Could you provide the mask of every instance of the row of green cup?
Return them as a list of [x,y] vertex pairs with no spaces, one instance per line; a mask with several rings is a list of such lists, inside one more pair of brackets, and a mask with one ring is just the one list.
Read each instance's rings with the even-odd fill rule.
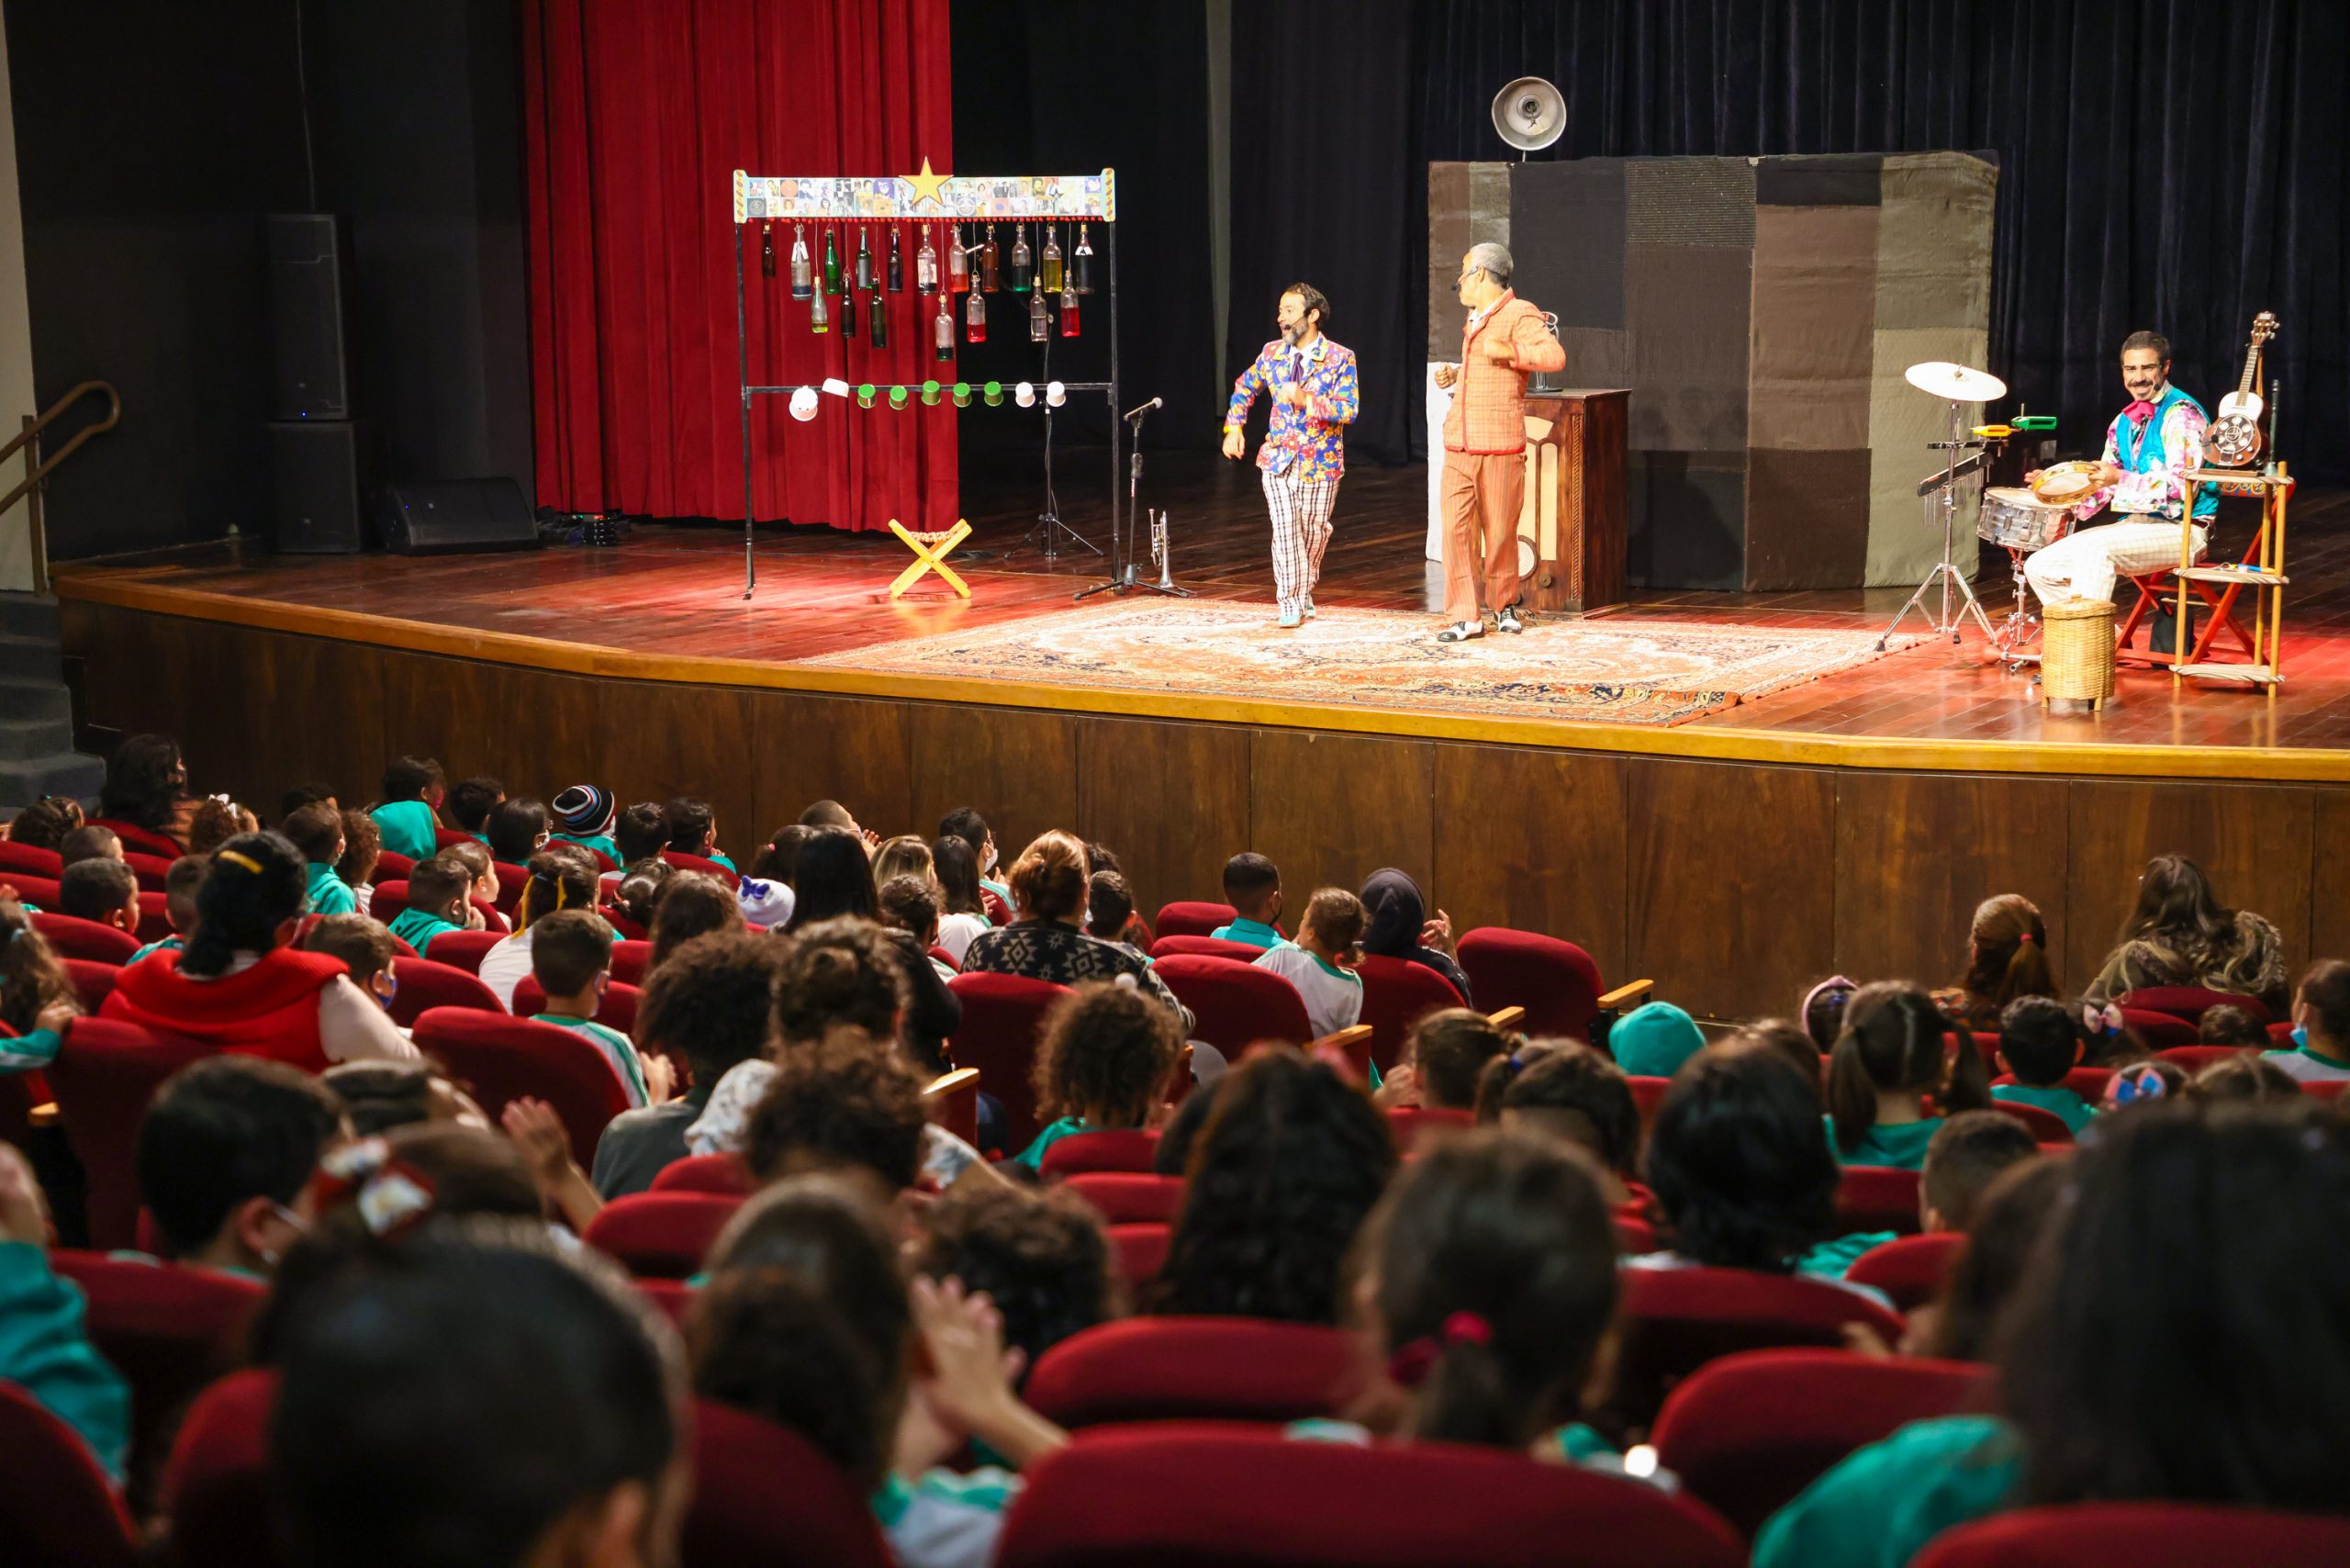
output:
[[943,393],[949,396],[957,408],[968,408],[975,393],[981,397],[988,407],[999,406],[1004,398],[1005,389],[1001,382],[990,381],[979,386],[961,381],[946,387],[935,380],[925,381],[918,389],[898,385],[883,389],[869,382],[855,387],[855,395],[860,407],[869,409],[885,391],[890,406],[895,409],[906,407],[910,395],[917,394],[924,406],[936,406]]

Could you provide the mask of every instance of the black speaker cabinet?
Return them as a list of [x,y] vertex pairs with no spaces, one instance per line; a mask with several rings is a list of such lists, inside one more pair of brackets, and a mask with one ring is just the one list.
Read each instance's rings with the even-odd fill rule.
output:
[[272,546],[281,553],[352,554],[367,547],[366,527],[381,481],[381,453],[378,431],[373,420],[274,421],[267,425],[273,480]]
[[352,407],[347,341],[352,274],[348,227],[341,217],[325,214],[269,215],[267,246],[273,345],[270,417],[279,420],[349,419]]
[[518,483],[508,477],[396,483],[385,491],[380,511],[385,543],[397,554],[419,554],[536,548],[538,541],[535,517]]

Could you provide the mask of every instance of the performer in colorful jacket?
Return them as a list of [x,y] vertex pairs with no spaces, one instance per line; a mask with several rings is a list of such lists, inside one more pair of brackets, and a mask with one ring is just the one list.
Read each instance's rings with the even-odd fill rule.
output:
[[1282,337],[1265,345],[1249,368],[1237,380],[1225,425],[1224,455],[1237,461],[1246,454],[1245,422],[1259,389],[1271,389],[1270,429],[1256,459],[1272,522],[1272,554],[1281,628],[1294,629],[1315,613],[1312,597],[1332,527],[1331,517],[1344,465],[1343,428],[1356,419],[1360,404],[1354,353],[1324,336],[1329,304],[1320,290],[1301,282],[1281,293],[1276,318]]
[[[2170,344],[2161,334],[2143,330],[2125,338],[2120,357],[2122,377],[2132,400],[2109,426],[2097,487],[2073,511],[2083,523],[2109,504],[2116,514],[2135,514],[2147,520],[2082,528],[2031,555],[2025,563],[2026,577],[2044,605],[2067,596],[2110,600],[2118,574],[2176,566],[2188,473],[2202,465],[2208,416],[2197,400],[2170,384]],[[2217,487],[2205,485],[2197,494],[2192,544],[2193,558],[2202,559],[2218,504]]]

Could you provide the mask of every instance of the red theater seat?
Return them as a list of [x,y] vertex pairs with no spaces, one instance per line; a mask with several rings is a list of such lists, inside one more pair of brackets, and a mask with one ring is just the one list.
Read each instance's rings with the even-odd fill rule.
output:
[[1228,904],[1211,902],[1178,901],[1162,905],[1152,925],[1158,938],[1178,935],[1207,937],[1215,930],[1231,924],[1238,917],[1237,910]]
[[1934,1299],[1965,1247],[1965,1236],[1956,1232],[1935,1232],[1898,1238],[1865,1251],[1845,1271],[1846,1282],[1876,1289],[1891,1299],[1897,1309],[1906,1313]]
[[2198,1026],[2170,1014],[2124,1007],[2120,1009],[2123,1024],[2137,1034],[2149,1047],[2159,1053],[2174,1047],[2195,1047],[2199,1044]]
[[1596,962],[1580,946],[1536,933],[1500,927],[1478,927],[1459,937],[1457,956],[1482,1008],[1490,1012],[1516,1004],[1528,1010],[1522,1031],[1529,1036],[1563,1036],[1591,1042],[1595,1024],[1605,1015],[1645,999],[1653,982],[1641,980],[1606,992]]
[[274,1568],[285,1562],[273,1529],[265,1479],[268,1422],[278,1380],[274,1371],[239,1372],[211,1385],[195,1403],[175,1439],[163,1483],[162,1507],[171,1523],[171,1560],[177,1568]]
[[1349,1334],[1327,1326],[1218,1316],[1144,1316],[1109,1322],[1081,1331],[1051,1347],[1038,1361],[1024,1389],[1025,1401],[1048,1418],[1069,1428],[1148,1420],[1208,1419],[1278,1423],[1337,1415],[1362,1391],[1364,1364]]
[[1133,1223],[1111,1225],[1107,1229],[1118,1273],[1136,1291],[1156,1279],[1163,1267],[1171,1244],[1171,1226],[1164,1224]]
[[671,849],[663,849],[659,857],[679,869],[692,871],[713,877],[725,884],[730,890],[739,890],[741,879],[740,874],[713,860]]
[[1079,1134],[1058,1140],[1046,1150],[1041,1164],[1041,1173],[1049,1178],[1095,1172],[1152,1172],[1159,1140],[1158,1133],[1139,1129],[1121,1129]]
[[1743,1351],[1781,1347],[1843,1348],[1847,1326],[1865,1326],[1887,1344],[1898,1343],[1906,1328],[1901,1317],[1852,1290],[1810,1278],[1707,1267],[1628,1269],[1622,1273],[1624,1343],[1617,1373],[1618,1413],[1633,1424],[1643,1424],[1675,1383],[1712,1360]]
[[1266,950],[1248,944],[1202,935],[1179,935],[1159,936],[1152,943],[1149,952],[1154,960],[1182,955],[1214,957],[1232,959],[1246,964],[1252,964]]
[[1314,1037],[1305,1005],[1295,986],[1284,977],[1237,959],[1194,955],[1173,955],[1154,964],[1157,974],[1196,1017],[1190,1036],[1215,1047],[1228,1058],[1236,1060],[1249,1044],[1268,1039],[1303,1046]]
[[168,836],[117,819],[100,817],[89,819],[88,825],[105,827],[116,833],[126,853],[136,852],[171,861],[185,852],[181,846]]
[[0,1452],[7,1458],[0,1470],[0,1554],[15,1568],[134,1568],[140,1559],[134,1527],[110,1481],[78,1434],[17,1384],[0,1382]]
[[2162,1014],[2198,1025],[2206,1011],[2218,1006],[2232,1006],[2245,1012],[2265,1027],[2273,1018],[2268,1006],[2258,997],[2197,987],[2149,987],[2128,991],[2113,999],[2126,1012],[2133,1010]]
[[1364,986],[1360,1023],[1371,1026],[1371,1055],[1383,1073],[1400,1061],[1410,1030],[1429,1013],[1465,1005],[1462,998],[1448,980],[1430,968],[1404,959],[1367,954],[1356,970]]
[[1097,1211],[1106,1224],[1172,1224],[1182,1207],[1186,1188],[1183,1178],[1146,1172],[1101,1170],[1071,1175],[1065,1185]]
[[2186,1044],[2156,1050],[2159,1059],[2175,1063],[2191,1077],[2210,1067],[2254,1050],[2248,1047]]
[[[439,1007],[464,1008],[507,1015],[495,994],[471,969],[422,958],[405,958],[396,960],[394,971],[397,987],[389,1013],[396,1023],[411,1029],[425,1012]],[[436,952],[442,945],[434,943]]]
[[743,1203],[740,1195],[672,1190],[627,1195],[606,1204],[588,1225],[581,1239],[621,1261],[634,1274],[683,1279],[699,1271],[712,1242]]
[[[612,980],[608,985],[593,1020],[633,1037],[637,1012],[643,996],[637,987]],[[524,976],[516,985],[512,1013],[518,1017],[532,1017],[545,1011],[546,996],[535,976]]]
[[740,1155],[732,1153],[684,1157],[662,1169],[652,1182],[650,1190],[656,1193],[685,1192],[747,1196],[755,1190],[755,1182]]
[[0,888],[12,889],[18,900],[41,910],[54,910],[59,903],[60,890],[57,879],[21,871],[0,870]]
[[997,1568],[1094,1568],[1112,1562],[1154,1568],[1739,1568],[1745,1556],[1734,1531],[1700,1504],[1669,1495],[1639,1482],[1466,1445],[1372,1446],[1292,1440],[1258,1428],[1186,1423],[1091,1433],[1034,1466],[1005,1522]]
[[526,1096],[546,1101],[565,1123],[576,1158],[584,1169],[591,1166],[597,1140],[610,1119],[628,1108],[626,1092],[618,1075],[600,1049],[577,1035],[556,1026],[471,1008],[440,1007],[424,1012],[412,1029],[418,1049],[444,1064],[453,1077],[467,1084],[494,1126],[509,1102]]
[[1419,1147],[1423,1139],[1472,1128],[1476,1123],[1473,1113],[1448,1109],[1418,1107],[1395,1107],[1386,1113],[1398,1150],[1408,1152]]
[[134,935],[106,924],[50,912],[45,908],[31,914],[31,924],[58,956],[120,966],[126,963],[141,945]]
[[416,862],[410,857],[387,849],[380,850],[375,868],[375,885],[380,886],[386,879],[406,879],[411,875]]
[[2040,1106],[2007,1100],[1994,1099],[1987,1108],[2020,1121],[2031,1133],[2036,1142],[2045,1145],[2065,1145],[2075,1141],[2070,1124],[2055,1113]]
[[1991,1369],[1970,1363],[1908,1358],[1874,1359],[1832,1350],[1767,1350],[1722,1358],[1695,1372],[1668,1396],[1651,1436],[1662,1467],[1680,1476],[1684,1485],[1748,1536],[1821,1474],[1859,1447],[1882,1439],[1909,1421],[1958,1413],[1985,1391]]
[[135,1247],[140,1200],[135,1170],[136,1135],[148,1103],[162,1082],[182,1068],[214,1053],[208,1046],[192,1039],[155,1033],[118,1019],[77,1019],[67,1044],[43,1075],[62,1111],[68,1142],[86,1174],[85,1211],[90,1246],[103,1250]]
[[84,1012],[95,1016],[114,989],[121,969],[119,966],[76,958],[66,958],[62,959]]
[[454,931],[443,933],[428,943],[429,961],[460,969],[476,975],[484,958],[490,949],[505,939],[505,934],[485,931]]
[[682,1561],[691,1568],[890,1568],[891,1559],[868,1502],[843,1472],[798,1434],[754,1416],[699,1398],[693,1407],[694,1500],[684,1529]]
[[2086,1503],[2055,1507],[2020,1509],[1946,1531],[1911,1560],[1916,1568],[2288,1568],[2350,1562],[2350,1517],[2308,1513],[2282,1513],[2207,1505],[2155,1503]]
[[643,986],[651,958],[652,945],[649,940],[624,939],[615,943],[613,947],[611,975],[614,981],[640,988]]
[[20,872],[52,883],[62,875],[62,856],[53,849],[0,839],[0,879],[7,879],[10,872]]
[[141,890],[161,893],[164,891],[173,860],[162,857],[126,850],[123,860],[132,870],[138,886]]
[[985,973],[961,973],[947,983],[963,1005],[962,1020],[950,1039],[949,1055],[958,1066],[979,1070],[981,1089],[1002,1103],[1007,1150],[1018,1150],[1033,1140],[1039,1126],[1031,1074],[1043,1014],[1069,988],[1026,977]]
[[1919,1172],[1891,1168],[1849,1165],[1842,1168],[1835,1198],[1839,1234],[1892,1231],[1909,1236],[1920,1230]]

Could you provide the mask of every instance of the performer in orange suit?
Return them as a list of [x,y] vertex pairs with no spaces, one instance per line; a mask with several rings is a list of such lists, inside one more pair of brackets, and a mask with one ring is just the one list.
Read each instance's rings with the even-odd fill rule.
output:
[[1472,309],[1464,329],[1462,364],[1438,367],[1435,376],[1439,388],[1460,387],[1445,419],[1441,487],[1447,627],[1438,639],[1449,644],[1484,635],[1483,609],[1492,608],[1500,632],[1521,633],[1516,529],[1525,487],[1525,384],[1528,374],[1561,370],[1565,353],[1538,308],[1511,292],[1512,257],[1503,245],[1484,241],[1466,252],[1457,283],[1460,300]]

